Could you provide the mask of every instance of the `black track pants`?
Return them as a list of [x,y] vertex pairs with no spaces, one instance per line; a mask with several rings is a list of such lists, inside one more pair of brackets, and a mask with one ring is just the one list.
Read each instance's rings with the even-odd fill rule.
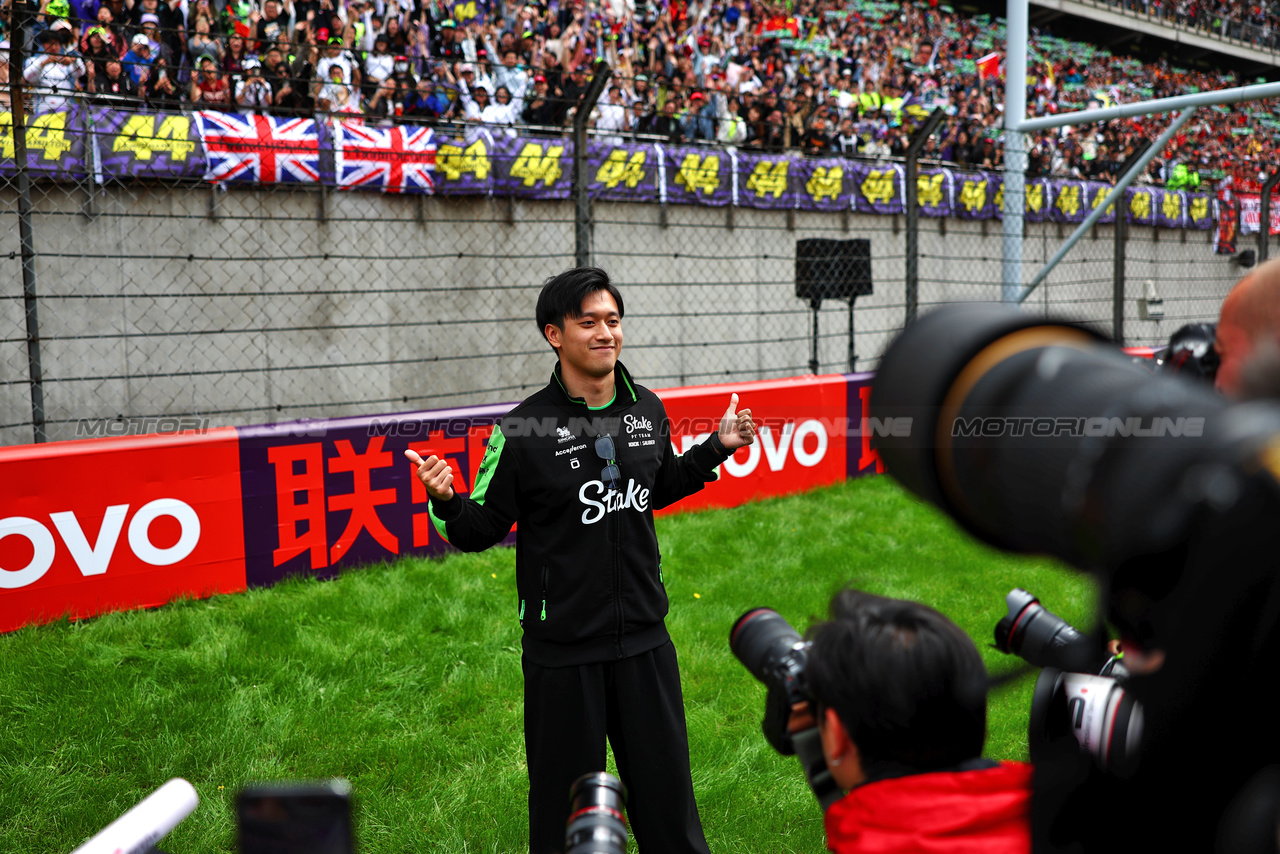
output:
[[708,853],[693,793],[685,716],[674,647],[669,641],[657,649],[618,661],[551,669],[522,660],[525,683],[525,739],[529,779],[530,851],[534,854],[547,854],[563,850],[570,786],[580,775],[606,770],[605,737],[611,745],[620,775],[628,789],[627,814],[632,834],[644,854]]

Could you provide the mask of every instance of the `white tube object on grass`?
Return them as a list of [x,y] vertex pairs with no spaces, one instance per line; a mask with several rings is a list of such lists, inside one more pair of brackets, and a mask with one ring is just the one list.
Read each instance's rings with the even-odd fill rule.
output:
[[142,854],[167,834],[197,807],[198,797],[193,785],[180,777],[170,780],[77,849],[71,854]]

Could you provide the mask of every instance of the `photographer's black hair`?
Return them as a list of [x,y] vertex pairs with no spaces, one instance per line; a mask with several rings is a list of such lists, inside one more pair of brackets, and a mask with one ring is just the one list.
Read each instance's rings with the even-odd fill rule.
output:
[[980,756],[986,736],[986,673],[980,654],[969,636],[942,614],[922,604],[845,589],[831,603],[831,621],[812,626],[807,635],[812,644],[805,673],[808,691],[822,706],[833,708],[857,747],[862,764],[871,779],[877,777],[877,764],[904,765],[917,771],[941,770]]
[[539,334],[545,336],[545,329],[548,324],[555,325],[563,331],[566,318],[579,318],[582,313],[582,306],[587,297],[600,290],[606,290],[615,300],[620,318],[625,314],[622,296],[610,280],[608,273],[598,267],[579,267],[570,269],[547,280],[542,287],[536,306],[536,318]]

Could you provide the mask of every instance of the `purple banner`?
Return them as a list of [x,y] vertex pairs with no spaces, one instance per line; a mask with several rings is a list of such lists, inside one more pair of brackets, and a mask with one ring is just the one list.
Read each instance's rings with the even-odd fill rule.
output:
[[920,169],[917,179],[917,194],[919,213],[924,216],[940,218],[952,215],[955,201],[955,174],[949,169],[938,168]]
[[[1087,208],[1083,212],[1085,216],[1101,205],[1108,195],[1113,189],[1113,185],[1095,182],[1085,182],[1085,191]],[[1115,205],[1113,204],[1100,216],[1097,222],[1103,224],[1115,223]]]
[[654,145],[628,144],[613,144],[593,139],[588,141],[588,173],[590,177],[589,193],[592,198],[613,201],[633,201],[642,202],[653,201],[657,199],[658,155]]
[[1088,212],[1087,204],[1088,200],[1086,184],[1082,181],[1053,181],[1053,200],[1050,219],[1055,222],[1072,223],[1078,223],[1084,220]]
[[895,214],[904,212],[904,168],[898,164],[884,163],[869,164],[856,162],[851,164],[853,209],[861,213]]
[[1158,188],[1155,225],[1166,228],[1184,228],[1189,226],[1187,193],[1180,191],[1171,191]]
[[1214,209],[1212,197],[1205,193],[1186,194],[1187,202],[1187,221],[1190,228],[1201,230],[1210,230],[1213,226],[1213,213]]
[[269,586],[289,575],[335,576],[340,568],[379,562],[406,554],[438,553],[448,548],[429,519],[426,492],[402,454],[407,448],[436,454],[449,462],[454,471],[454,488],[463,495],[469,492],[494,423],[514,404],[501,404],[454,410],[301,422],[238,428],[244,532],[246,580],[249,587]]
[[98,167],[103,178],[177,178],[200,177],[205,173],[207,165],[197,129],[190,115],[148,112],[126,112],[105,108],[93,108],[88,113],[91,135],[98,146]]
[[1161,190],[1147,186],[1129,187],[1125,194],[1127,215],[1129,222],[1144,225],[1155,225],[1158,203]]
[[[82,179],[87,173],[83,108],[72,106],[64,110],[41,113],[27,118],[25,132],[27,168],[31,178],[66,179]],[[12,116],[11,112],[0,113],[0,175],[10,177],[16,174]]]
[[800,209],[830,212],[849,209],[851,200],[848,195],[851,187],[850,174],[850,162],[841,158],[830,157],[826,158],[799,158],[791,164],[791,179],[797,191],[797,205]]
[[1051,217],[1051,206],[1053,198],[1053,190],[1049,179],[1039,178],[1025,180],[1025,196],[1024,217],[1027,222],[1035,223],[1049,221]]
[[955,179],[955,215],[962,219],[990,219],[997,218],[1000,212],[999,196],[1002,189],[1002,180],[998,175],[985,173],[957,173]]
[[494,139],[490,132],[482,130],[471,138],[437,136],[436,167],[434,175],[435,193],[446,195],[489,195],[493,192],[495,167]]
[[572,141],[565,138],[542,139],[519,137],[512,138],[500,133],[494,135],[494,179],[493,192],[497,195],[537,199],[565,199],[570,197],[574,154]]
[[734,164],[733,153],[727,150],[710,148],[675,146],[659,146],[662,150],[662,166],[665,174],[660,189],[663,202],[678,204],[697,204],[713,206],[725,206],[733,201]]
[[[75,107],[34,116],[27,127],[28,165],[35,177],[76,180],[91,174],[99,180],[203,177],[214,182],[333,183],[335,145],[329,122],[213,112],[173,114]],[[697,146],[674,146],[593,139],[588,148],[589,193],[595,199],[718,206],[733,204],[756,208],[894,214],[905,211],[905,169],[902,164],[851,160],[839,157],[805,158],[790,154],[767,154]],[[444,195],[507,195],[535,199],[566,199],[572,194],[573,146],[570,139],[513,136],[510,130],[473,125],[459,138],[437,134],[435,191]],[[930,218],[1001,219],[1003,179],[999,173],[970,172],[934,167],[920,170],[918,180],[919,213]],[[1124,208],[1131,222],[1168,228],[1214,228],[1215,210],[1211,195],[1139,185],[1127,190]],[[1112,185],[1073,179],[1034,178],[1026,180],[1025,215],[1027,222],[1080,223],[1105,197]],[[11,126],[0,128],[0,176],[13,175]],[[92,137],[97,148],[94,159],[85,141]],[[1099,221],[1115,222],[1112,210]],[[8,113],[0,113],[0,123],[9,121]]]
[[785,154],[760,155],[740,153],[737,158],[738,192],[738,205],[762,209],[796,209],[799,205],[797,189],[800,185],[796,171],[797,161]]

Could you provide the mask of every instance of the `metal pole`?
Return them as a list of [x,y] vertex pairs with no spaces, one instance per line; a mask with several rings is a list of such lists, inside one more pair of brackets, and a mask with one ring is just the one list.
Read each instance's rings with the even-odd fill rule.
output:
[[587,139],[586,128],[590,113],[611,77],[612,70],[602,60],[596,64],[594,76],[576,107],[573,125],[575,151],[574,155],[573,188],[575,203],[575,264],[579,267],[592,266],[591,238],[591,204],[588,190],[590,181],[587,164]]
[[[912,137],[906,151],[906,221],[905,294],[906,310],[905,325],[915,321],[918,309],[918,242],[919,224],[918,201],[918,162],[919,154],[928,138],[934,133],[945,118],[945,110],[940,107],[934,110]],[[850,371],[853,372],[852,318],[850,328]],[[849,307],[852,313],[852,299]]]
[[1125,263],[1128,223],[1127,210],[1121,205],[1116,208],[1114,251],[1113,284],[1113,339],[1117,344],[1124,345],[1124,335]]
[[1181,112],[1166,130],[1122,177],[1104,201],[1096,206],[1021,293],[1018,302],[1024,302],[1035,289],[1088,231],[1112,204],[1117,205],[1117,212],[1123,208],[1123,193],[1136,177],[1144,171],[1149,163],[1168,143],[1194,113],[1196,109],[1192,108]]
[[1008,0],[1007,11],[1004,159],[1005,165],[1002,213],[1002,302],[1017,303],[1022,290],[1023,233],[1025,194],[1025,174],[1027,167],[1026,142],[1021,127],[1026,118],[1026,65],[1028,30],[1028,0]]
[[1025,133],[1071,125],[1077,125],[1155,113],[1174,112],[1185,108],[1233,103],[1270,98],[1280,96],[1280,83],[1267,83],[1131,103],[1101,109],[1066,113],[1022,121],[1017,129]]
[[44,411],[37,294],[34,261],[33,235],[31,225],[31,200],[27,158],[25,110],[23,96],[23,53],[27,6],[21,2],[14,2],[10,4],[11,24],[9,59],[9,78],[12,118],[12,133],[18,197],[18,210],[20,245],[26,327],[33,437],[35,444],[47,441]]
[[811,347],[811,356],[809,365],[811,374],[818,374],[820,365],[819,358],[819,316],[821,305],[821,298],[815,298],[811,300],[811,311],[812,317],[811,330],[812,334]]
[[1258,241],[1257,260],[1259,264],[1267,260],[1269,252],[1269,242],[1270,204],[1272,190],[1280,180],[1280,170],[1271,175],[1263,185],[1261,191],[1261,199],[1260,222]]

